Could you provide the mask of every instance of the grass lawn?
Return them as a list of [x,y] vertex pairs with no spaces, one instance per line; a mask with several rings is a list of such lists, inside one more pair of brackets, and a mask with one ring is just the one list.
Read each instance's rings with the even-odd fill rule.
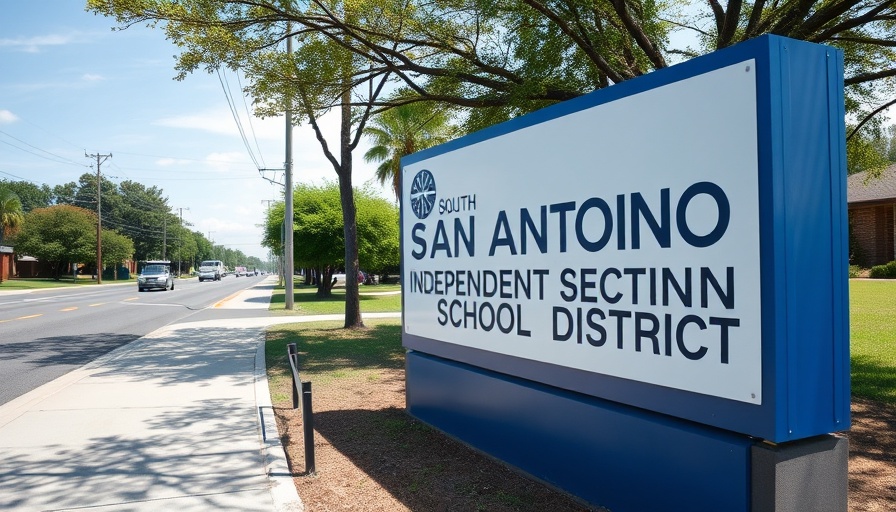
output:
[[[294,314],[307,315],[344,314],[345,288],[334,288],[331,297],[324,299],[317,299],[315,286],[294,285]],[[361,286],[360,297],[361,313],[378,312],[399,312],[401,308],[401,293],[381,294],[401,291],[401,287],[397,285],[376,285],[374,286]],[[284,305],[285,292],[283,288],[278,287],[273,291],[271,301],[270,310],[285,312]]]
[[[96,281],[92,279],[80,279],[74,280],[69,276],[61,278],[59,281],[48,278],[33,278],[4,280],[0,285],[0,291],[7,290],[24,290],[65,287],[89,285],[95,285]],[[112,281],[104,280],[104,282],[116,282]]]
[[852,389],[854,395],[881,401],[896,405],[896,280],[850,280],[850,338]]

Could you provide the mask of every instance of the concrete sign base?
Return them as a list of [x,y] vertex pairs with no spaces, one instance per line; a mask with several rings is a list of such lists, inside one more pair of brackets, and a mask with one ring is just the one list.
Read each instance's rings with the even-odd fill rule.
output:
[[796,512],[810,510],[817,512],[842,512],[847,510],[848,439],[832,435],[826,435],[789,443],[774,445],[764,443],[755,445],[752,449],[752,487],[751,492],[752,512]]

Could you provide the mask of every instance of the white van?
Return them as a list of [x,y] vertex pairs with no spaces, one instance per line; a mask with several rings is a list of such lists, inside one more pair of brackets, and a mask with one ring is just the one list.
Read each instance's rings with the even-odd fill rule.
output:
[[199,281],[211,280],[218,281],[224,274],[224,266],[222,261],[218,260],[205,260],[207,261],[202,261],[199,267]]

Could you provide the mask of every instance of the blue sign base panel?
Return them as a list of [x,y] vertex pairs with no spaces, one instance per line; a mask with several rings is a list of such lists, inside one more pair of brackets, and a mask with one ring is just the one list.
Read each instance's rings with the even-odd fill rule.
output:
[[410,350],[406,358],[407,409],[411,415],[468,445],[510,464],[530,475],[592,504],[606,507],[616,512],[654,510],[668,510],[749,512],[750,508],[751,447],[756,443],[749,437],[517,378]]

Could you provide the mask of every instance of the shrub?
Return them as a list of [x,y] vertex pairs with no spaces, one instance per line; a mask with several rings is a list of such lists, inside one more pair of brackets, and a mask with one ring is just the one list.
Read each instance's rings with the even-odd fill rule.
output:
[[884,279],[896,279],[896,261],[892,261],[884,265],[878,265],[871,268],[869,273],[869,277],[873,278]]
[[856,278],[861,277],[862,269],[859,265],[849,265],[848,270],[848,277],[851,278]]

